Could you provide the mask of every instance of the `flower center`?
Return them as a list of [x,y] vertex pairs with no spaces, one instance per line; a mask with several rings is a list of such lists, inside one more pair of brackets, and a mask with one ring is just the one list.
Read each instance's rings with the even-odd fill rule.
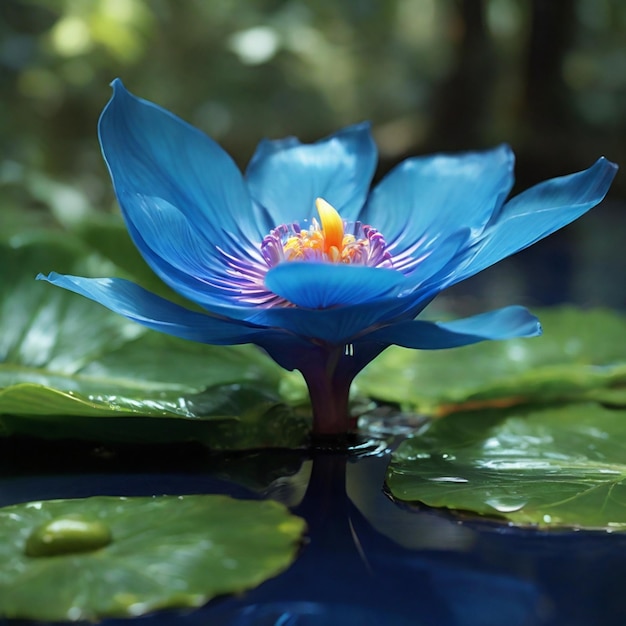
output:
[[313,218],[309,229],[303,229],[296,223],[289,225],[283,224],[273,229],[264,239],[261,245],[261,253],[270,268],[284,261],[316,261],[386,267],[392,267],[391,254],[387,251],[385,239],[376,229],[358,222],[345,222],[335,208],[322,198],[317,198],[315,203],[320,220]]

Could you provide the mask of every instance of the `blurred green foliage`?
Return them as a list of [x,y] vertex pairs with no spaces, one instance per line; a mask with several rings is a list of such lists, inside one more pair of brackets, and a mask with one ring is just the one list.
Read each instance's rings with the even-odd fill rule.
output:
[[[373,120],[384,156],[392,159],[439,144],[452,148],[467,148],[466,139],[486,145],[504,139],[526,143],[542,123],[532,118],[537,108],[549,118],[550,109],[557,105],[560,128],[554,128],[554,142],[569,130],[581,138],[605,135],[609,149],[619,150],[615,133],[626,137],[626,45],[626,4],[618,0],[553,0],[549,3],[520,0],[351,0],[340,4],[331,0],[226,0],[219,2],[162,0],[4,0],[0,5],[0,130],[3,158],[65,178],[78,178],[81,186],[97,199],[104,189],[94,130],[97,116],[109,96],[108,82],[120,75],[132,91],[162,104],[210,133],[244,164],[260,137],[295,134],[312,140],[343,125],[366,118]],[[464,130],[449,139],[438,124],[442,115],[458,118]],[[548,79],[552,90],[528,93]],[[556,56],[556,81],[549,75]]]
[[[370,118],[381,153],[379,176],[407,154],[479,148],[505,141],[511,143],[518,157],[517,176],[520,189],[546,178],[587,167],[601,153],[624,165],[626,157],[626,3],[621,0],[297,0],[222,0],[1,0],[0,15],[0,231],[6,231],[7,206],[24,213],[23,227],[54,217],[67,227],[95,210],[114,210],[113,192],[99,150],[96,133],[97,117],[110,96],[109,82],[118,75],[132,92],[166,107],[213,136],[244,167],[260,138],[293,135],[312,141],[347,124]],[[598,258],[601,272],[614,265],[617,247],[605,242],[624,227],[622,212],[615,219],[605,212],[607,228],[601,228],[589,257],[582,239],[575,244],[587,258]],[[620,305],[624,296],[606,288],[593,302]],[[611,198],[626,198],[626,186],[618,176]],[[596,279],[583,283],[582,292],[592,293]],[[559,276],[543,290],[558,291]]]

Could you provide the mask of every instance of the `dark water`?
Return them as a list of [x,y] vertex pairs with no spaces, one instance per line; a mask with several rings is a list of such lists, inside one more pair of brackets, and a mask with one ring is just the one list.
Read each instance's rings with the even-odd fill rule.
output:
[[[52,453],[49,445],[38,449],[36,442],[2,442],[0,453],[0,505],[39,499],[86,497],[92,495],[129,495],[227,493],[239,497],[273,497],[286,503],[309,523],[308,539],[295,563],[283,574],[240,596],[217,599],[195,611],[167,611],[136,619],[133,623],[157,626],[172,624],[229,626],[260,625],[402,625],[525,626],[529,625],[574,626],[626,624],[626,603],[623,596],[626,579],[626,535],[585,532],[551,532],[516,529],[500,523],[465,520],[444,513],[396,504],[384,493],[383,483],[390,450],[399,440],[393,438],[355,450],[271,451],[231,455],[212,455],[195,448],[154,449],[150,452],[132,449],[96,450],[82,444],[59,444]],[[103,620],[103,625],[128,624],[128,620]]]

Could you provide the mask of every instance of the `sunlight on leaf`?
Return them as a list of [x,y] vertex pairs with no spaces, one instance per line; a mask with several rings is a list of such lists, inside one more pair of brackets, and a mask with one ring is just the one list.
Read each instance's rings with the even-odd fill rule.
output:
[[[66,437],[100,439],[110,441],[200,441],[217,448],[301,445],[310,426],[307,420],[295,419],[280,401],[278,390],[282,370],[255,348],[248,346],[223,347],[198,344],[151,332],[77,295],[56,290],[34,280],[37,271],[52,269],[70,272],[111,273],[112,262],[86,250],[78,240],[51,235],[28,237],[19,243],[0,245],[0,266],[4,269],[0,292],[0,416],[0,434],[20,433],[51,438]],[[102,232],[102,242],[117,234],[114,230]]]
[[85,499],[44,501],[13,505],[0,509],[0,589],[0,616],[44,620],[95,620],[108,616],[138,616],[157,609],[200,606],[216,595],[240,592],[255,586],[285,570],[295,558],[305,526],[304,520],[290,514],[284,506],[272,501],[239,500],[220,495],[190,495],[150,497],[93,497]]
[[608,530],[626,530],[626,410],[607,409],[595,404],[581,404],[563,406],[457,414],[432,422],[425,432],[403,442],[393,455],[387,478],[388,486],[396,499],[502,518],[518,524],[530,524],[546,527],[602,528]]
[[[0,407],[7,413],[0,416],[0,435],[18,434],[50,439],[77,439],[116,443],[169,443],[193,441],[202,443],[214,450],[239,450],[269,447],[278,448],[297,448],[306,444],[310,427],[310,418],[296,414],[276,396],[254,387],[238,385],[220,385],[208,388],[202,393],[183,396],[160,394],[157,401],[145,398],[145,390],[137,390],[137,399],[99,395],[93,402],[80,396],[37,385],[22,384],[0,391]],[[137,410],[134,415],[128,408]],[[122,404],[124,409],[116,410]]]
[[615,392],[626,385],[626,344],[615,339],[626,336],[626,318],[620,314],[601,309],[585,311],[569,307],[536,311],[545,332],[542,337],[483,343],[453,350],[427,351],[407,350],[393,347],[388,349],[357,378],[358,388],[362,393],[383,401],[399,403],[409,409],[431,415],[442,415],[465,408],[470,409],[488,405],[503,406],[525,402],[579,399],[591,399],[623,405],[624,394]]

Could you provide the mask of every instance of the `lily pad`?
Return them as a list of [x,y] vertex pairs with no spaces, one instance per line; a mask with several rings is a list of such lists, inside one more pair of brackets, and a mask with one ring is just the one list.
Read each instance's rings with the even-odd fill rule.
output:
[[626,409],[608,409],[596,404],[580,404],[566,406],[459,413],[430,423],[424,432],[403,442],[393,454],[387,477],[387,485],[396,499],[502,518],[518,524],[530,524],[542,527],[568,527],[626,531]]
[[0,616],[44,620],[95,620],[109,616],[138,616],[157,609],[200,606],[215,596],[246,590],[285,570],[295,558],[305,526],[304,520],[289,513],[285,507],[273,501],[240,500],[220,495],[191,495],[129,498],[119,497],[96,497],[74,500],[54,500],[13,505],[0,509]]
[[[18,384],[34,384],[73,394],[76,398],[86,397],[89,402],[104,410],[152,415],[190,415],[167,406],[167,401],[183,393],[198,393],[210,385],[258,381],[271,389],[278,387],[281,370],[258,350],[250,346],[224,347],[202,345],[152,332],[82,297],[34,280],[36,273],[43,268],[57,268],[61,271],[103,275],[120,273],[116,267],[94,255],[89,255],[74,240],[62,241],[51,239],[31,240],[15,247],[0,246],[0,266],[3,271],[0,293],[0,388],[7,389]],[[108,396],[107,403],[100,406],[98,396]],[[149,400],[144,407],[138,405],[144,397]],[[75,402],[68,404],[68,411],[72,411]],[[162,397],[164,408],[158,407]]]
[[[0,417],[0,435],[23,435],[49,439],[73,439],[115,443],[153,443],[198,442],[214,450],[243,450],[269,447],[278,448],[298,448],[306,443],[311,426],[309,417],[298,414],[274,395],[257,388],[235,384],[210,387],[203,393],[178,397],[177,407],[195,417],[168,417],[117,414],[106,404],[110,401],[105,395],[99,398],[106,408],[93,407],[89,414],[85,410],[86,402],[74,395],[32,385],[17,385],[6,391],[5,397],[0,393],[0,402],[5,401],[4,407],[29,407],[33,409],[29,414],[8,413]],[[70,402],[76,401],[76,414],[66,410],[62,415],[53,412],[55,404],[50,404],[56,397],[65,410]],[[140,408],[146,406],[149,401],[145,398],[135,401]],[[157,406],[162,410],[165,402],[162,398]]]
[[626,336],[626,317],[615,312],[601,309],[586,311],[570,307],[536,311],[545,331],[542,337],[483,343],[452,350],[422,351],[391,347],[366,368],[357,380],[359,392],[383,401],[398,403],[409,409],[428,415],[443,415],[459,410],[491,405],[502,406],[528,402],[583,400],[599,400],[623,406],[626,398],[622,390],[626,385],[626,344],[620,339]]
[[0,245],[1,282],[0,287],[0,434],[19,433],[38,436],[85,438],[113,441],[180,441],[197,440],[219,448],[301,445],[310,426],[306,420],[293,420],[288,408],[281,404],[278,390],[282,370],[253,346],[220,347],[198,344],[152,332],[123,318],[86,299],[34,280],[37,271],[51,269],[67,272],[107,275],[121,272],[107,260],[86,250],[80,242],[66,236],[63,240],[50,235],[13,240],[11,244]]

